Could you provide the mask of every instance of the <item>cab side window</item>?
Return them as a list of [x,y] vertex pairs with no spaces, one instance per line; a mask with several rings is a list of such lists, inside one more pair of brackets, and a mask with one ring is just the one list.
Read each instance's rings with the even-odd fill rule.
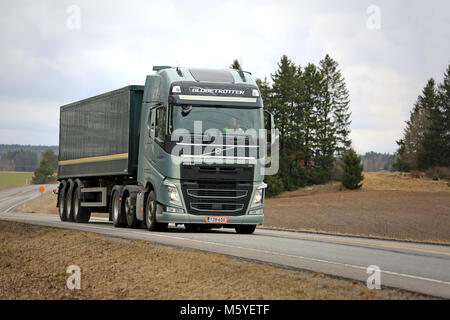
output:
[[156,117],[155,121],[156,125],[155,138],[161,142],[165,141],[166,123],[166,115],[165,108],[158,108],[156,111]]

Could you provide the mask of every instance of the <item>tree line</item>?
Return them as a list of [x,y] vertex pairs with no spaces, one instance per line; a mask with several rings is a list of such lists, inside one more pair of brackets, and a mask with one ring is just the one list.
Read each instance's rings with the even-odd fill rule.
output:
[[[337,62],[327,54],[317,65],[310,63],[304,67],[297,65],[284,54],[277,65],[278,69],[271,75],[271,81],[256,79],[264,103],[264,107],[274,115],[276,126],[280,133],[280,163],[278,175],[265,177],[269,187],[266,194],[270,196],[286,190],[295,190],[310,184],[319,184],[327,182],[334,178],[343,181],[343,173],[342,160],[345,153],[350,151],[355,154],[350,159],[352,163],[356,161],[357,171],[362,171],[361,160],[351,148],[350,129],[349,92]],[[236,59],[229,68],[242,69]],[[363,177],[358,177],[357,186]]]
[[392,154],[388,153],[381,153],[370,151],[372,152],[367,152],[361,156],[362,162],[364,169],[364,171],[368,172],[387,171],[394,171],[393,165],[396,160],[396,156]]
[[430,78],[419,96],[410,113],[410,117],[406,124],[402,139],[398,140],[397,160],[394,164],[395,169],[401,171],[410,171],[415,170],[424,171],[439,167],[447,168],[450,167],[450,64],[444,74],[443,83],[437,84],[433,78]]
[[32,172],[37,168],[42,157],[45,151],[50,149],[54,153],[58,153],[58,146],[43,146],[21,145],[16,144],[12,145],[0,144],[0,171],[19,171]]

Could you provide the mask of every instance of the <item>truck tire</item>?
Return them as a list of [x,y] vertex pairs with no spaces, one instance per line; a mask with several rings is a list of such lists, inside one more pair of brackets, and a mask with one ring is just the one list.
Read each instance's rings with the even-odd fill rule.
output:
[[236,226],[235,229],[238,234],[251,234],[255,231],[256,227],[256,225],[238,225],[240,226]]
[[65,197],[65,208],[67,219],[67,221],[74,221],[73,210],[73,197],[74,183],[70,180],[69,180],[66,186],[66,188],[69,187]]
[[120,207],[121,205],[120,200],[120,196],[116,190],[113,194],[111,201],[111,213],[113,224],[116,227],[122,227],[126,226],[126,220],[123,216],[123,214]]
[[59,205],[58,210],[59,216],[61,221],[67,221],[66,207],[65,202],[65,189],[66,185],[63,186],[65,187],[63,187],[58,190],[58,194],[59,200],[58,199]]
[[88,223],[91,215],[91,212],[89,208],[81,206],[81,194],[80,189],[81,188],[77,187],[74,192],[73,195],[73,211],[74,221],[78,223]]
[[136,206],[131,203],[131,197],[130,195],[126,193],[122,198],[122,204],[123,202],[122,208],[125,214],[126,219],[128,227],[132,228],[136,228],[140,227],[142,223],[137,219],[136,214]]
[[149,194],[147,198],[147,200],[145,208],[145,218],[146,226],[149,231],[164,231],[167,229],[168,225],[167,223],[160,223],[156,222],[156,213],[157,205],[155,192],[152,190]]

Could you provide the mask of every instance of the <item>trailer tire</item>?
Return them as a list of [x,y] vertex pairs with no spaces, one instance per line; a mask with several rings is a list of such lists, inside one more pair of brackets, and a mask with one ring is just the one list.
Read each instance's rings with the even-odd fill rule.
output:
[[156,220],[156,214],[157,204],[155,192],[151,190],[147,198],[145,209],[145,218],[146,226],[149,231],[164,231],[167,229],[168,225],[167,223],[158,223]]
[[65,192],[66,184],[64,183],[63,185],[62,183],[58,191],[58,205],[59,203],[58,210],[60,220],[64,222],[67,221],[66,207],[65,202]]
[[111,199],[111,213],[113,224],[116,227],[122,227],[126,226],[126,222],[121,211],[120,194],[116,191],[115,191]]
[[238,234],[251,234],[255,231],[256,227],[256,225],[238,225],[240,226],[236,226],[235,229]]
[[80,188],[78,185],[73,194],[73,211],[74,221],[78,223],[85,223],[89,222],[91,214],[91,212],[89,208],[81,206],[81,193]]
[[74,184],[72,180],[69,180],[66,186],[66,189],[69,185],[69,188],[65,196],[65,208],[67,219],[67,221],[71,221],[72,222],[74,221],[73,210],[73,198]]

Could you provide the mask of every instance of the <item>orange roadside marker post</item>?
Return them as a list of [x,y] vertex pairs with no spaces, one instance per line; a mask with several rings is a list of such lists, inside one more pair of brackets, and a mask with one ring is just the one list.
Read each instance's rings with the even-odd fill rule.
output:
[[42,212],[42,199],[43,193],[45,190],[46,189],[42,186],[39,187],[39,192],[41,193],[40,198],[40,212]]

